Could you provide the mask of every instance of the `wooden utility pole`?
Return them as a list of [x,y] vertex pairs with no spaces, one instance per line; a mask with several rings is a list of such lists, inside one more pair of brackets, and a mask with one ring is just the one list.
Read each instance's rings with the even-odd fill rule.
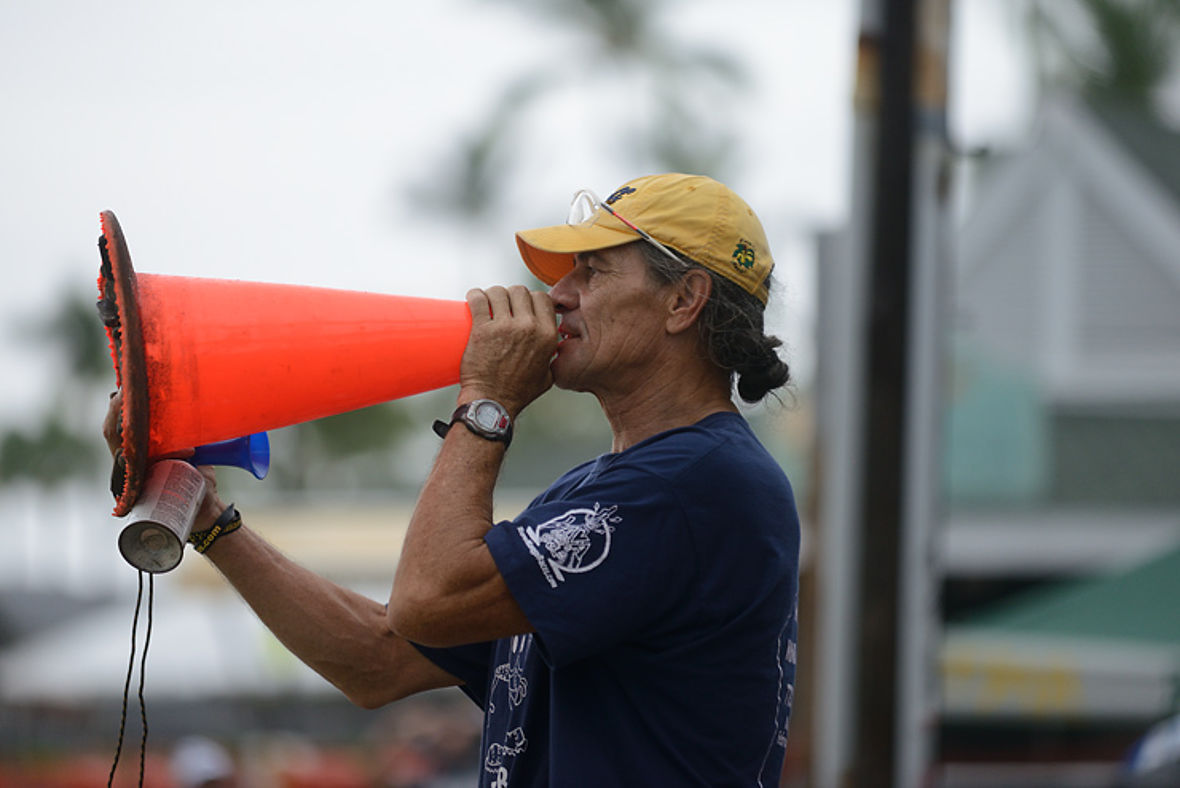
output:
[[946,262],[943,227],[945,215],[945,69],[950,0],[863,0],[858,51],[853,201],[849,231],[830,246],[821,275],[821,382],[829,411],[821,417],[821,509],[824,592],[819,687],[815,786],[918,786],[929,768],[936,715],[937,569],[933,551],[938,509],[940,390]]
[[853,786],[892,784],[897,765],[894,739],[898,712],[897,681],[898,670],[899,576],[902,551],[902,491],[906,470],[905,444],[908,390],[907,361],[910,320],[911,237],[913,177],[913,109],[915,0],[882,0],[879,29],[861,31],[861,54],[875,59],[878,77],[877,138],[872,162],[873,184],[866,311],[864,452],[861,511],[861,553],[859,559],[859,637],[856,650]]

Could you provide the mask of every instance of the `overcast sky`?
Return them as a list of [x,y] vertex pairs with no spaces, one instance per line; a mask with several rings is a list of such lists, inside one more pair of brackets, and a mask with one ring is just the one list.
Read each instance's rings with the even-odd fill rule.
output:
[[[604,194],[639,173],[626,141],[605,133],[629,113],[643,111],[643,90],[622,91],[594,77],[604,66],[587,57],[583,39],[529,16],[509,0],[438,0],[413,4],[371,1],[242,0],[110,0],[103,4],[42,0],[0,4],[0,224],[4,245],[0,360],[6,371],[0,423],[34,411],[60,374],[16,327],[46,309],[67,284],[90,293],[98,268],[99,210],[113,209],[123,225],[137,271],[275,281],[460,299],[467,288],[525,278],[510,238],[522,226],[563,221],[571,193],[585,186]],[[660,24],[675,40],[718,48],[747,64],[751,84],[722,109],[740,130],[741,150],[729,183],[755,207],[766,225],[786,289],[772,319],[801,356],[811,309],[810,232],[844,221],[849,178],[849,141],[858,3],[848,0],[683,0],[666,4]],[[410,185],[426,181],[457,138],[473,129],[509,78],[558,65],[586,69],[587,80],[533,109],[517,146],[524,160],[487,225],[470,229],[441,219],[407,197]],[[1025,97],[1020,51],[1010,43],[1012,3],[972,0],[955,4],[971,35],[959,39],[961,77],[976,86],[955,104],[956,129],[975,140],[1018,136]]]

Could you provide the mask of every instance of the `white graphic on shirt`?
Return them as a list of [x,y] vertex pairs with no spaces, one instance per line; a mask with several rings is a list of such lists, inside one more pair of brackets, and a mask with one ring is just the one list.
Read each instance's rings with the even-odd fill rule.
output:
[[[779,634],[776,643],[777,662],[779,683],[778,692],[779,702],[774,722],[773,734],[770,745],[764,757],[761,771],[764,772],[774,747],[785,748],[788,740],[789,721],[794,695],[794,683],[787,680],[787,665],[794,669],[797,655],[797,645],[795,639],[789,636],[789,632],[798,617],[798,600],[796,595],[795,605]],[[757,785],[762,786],[761,773]]]
[[547,582],[554,588],[566,579],[565,574],[589,572],[603,562],[609,553],[614,523],[620,522],[622,517],[614,516],[617,505],[604,509],[596,502],[593,509],[577,508],[535,526],[517,528],[518,533],[537,562]]
[[531,646],[533,636],[529,634],[511,637],[510,654],[510,661],[497,666],[493,673],[493,680],[488,692],[488,713],[494,713],[496,709],[494,700],[496,687],[501,682],[506,683],[511,708],[520,706],[528,692],[528,681],[524,674],[523,663]]
[[[528,694],[528,681],[524,674],[524,665],[533,642],[533,634],[511,636],[508,660],[495,668],[488,696],[486,724],[490,724],[497,709],[495,702],[496,690],[501,683],[505,684],[508,700],[508,708],[501,711],[505,714],[523,703]],[[490,743],[484,756],[484,769],[492,775],[492,786],[507,787],[512,760],[527,749],[528,741],[521,726],[517,726],[507,732],[501,742]]]
[[519,726],[507,732],[504,744],[495,743],[489,746],[484,762],[484,769],[496,776],[491,786],[502,787],[507,787],[509,772],[504,760],[513,758],[526,751],[528,743],[523,731]]

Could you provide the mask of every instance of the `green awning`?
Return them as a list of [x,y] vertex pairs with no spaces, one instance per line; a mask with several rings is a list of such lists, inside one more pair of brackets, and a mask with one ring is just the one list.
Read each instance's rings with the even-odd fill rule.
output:
[[972,630],[993,630],[1011,633],[1053,634],[1076,637],[1126,640],[1180,647],[1180,547],[1130,570],[1035,590],[973,617],[967,625]]
[[1180,699],[1180,547],[1128,570],[1033,591],[947,628],[941,655],[943,711],[950,715],[1025,716],[1087,716],[1155,718],[1175,710]]

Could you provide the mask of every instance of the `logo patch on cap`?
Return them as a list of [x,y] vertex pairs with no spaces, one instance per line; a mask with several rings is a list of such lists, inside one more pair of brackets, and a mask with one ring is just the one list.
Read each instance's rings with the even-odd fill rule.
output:
[[625,186],[620,188],[606,198],[605,203],[612,206],[616,201],[629,194],[632,194],[636,192],[635,188],[629,186]]
[[756,259],[756,256],[753,243],[745,239],[740,238],[731,256],[734,266],[740,270],[744,269],[747,270],[753,267]]

